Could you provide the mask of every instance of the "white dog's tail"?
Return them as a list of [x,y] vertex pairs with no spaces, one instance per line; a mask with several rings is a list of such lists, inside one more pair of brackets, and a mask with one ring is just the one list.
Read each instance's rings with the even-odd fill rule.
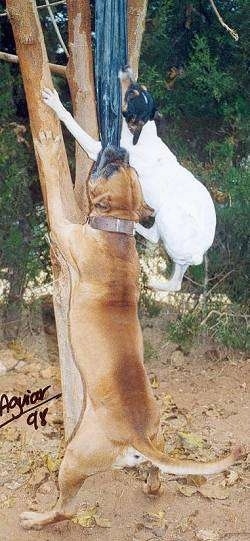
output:
[[154,447],[149,439],[138,439],[133,445],[134,448],[144,456],[146,460],[149,460],[163,472],[178,475],[186,475],[190,474],[195,475],[205,475],[219,473],[227,469],[245,453],[242,447],[233,448],[230,454],[223,458],[207,462],[196,462],[192,460],[180,460],[171,458],[166,455]]

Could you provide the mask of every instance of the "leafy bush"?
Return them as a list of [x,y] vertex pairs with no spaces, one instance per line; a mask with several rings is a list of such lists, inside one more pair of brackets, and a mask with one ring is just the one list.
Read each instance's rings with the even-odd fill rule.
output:
[[[248,301],[247,278],[249,271],[248,231],[249,173],[247,166],[249,147],[249,110],[247,90],[247,52],[249,45],[249,34],[246,23],[247,11],[247,1],[243,0],[217,2],[218,8],[229,24],[238,30],[240,38],[236,43],[219,23],[208,1],[203,5],[197,0],[188,5],[184,3],[170,0],[149,0],[146,31],[144,36],[140,67],[140,79],[145,83],[155,96],[164,118],[159,127],[160,134],[166,143],[176,154],[179,160],[203,182],[215,197],[220,192],[225,195],[224,200],[216,203],[217,227],[214,245],[208,252],[209,264],[208,288],[213,287],[222,278],[219,285],[219,291],[227,294],[234,302],[246,305]],[[204,264],[199,267],[191,267],[188,272],[189,276],[199,283],[204,279]]]
[[178,316],[176,321],[169,323],[167,330],[168,338],[181,346],[184,352],[189,352],[192,346],[196,344],[203,335],[210,335],[215,341],[228,347],[239,349],[247,349],[250,347],[249,334],[249,321],[246,313],[240,312],[240,308],[231,304],[227,305],[223,304],[219,301],[209,301],[205,304],[198,304],[194,310]]
[[176,321],[169,323],[167,331],[169,339],[175,342],[181,346],[184,352],[189,352],[194,342],[197,338],[199,327],[199,319],[196,313],[191,312],[183,315],[178,315]]
[[[33,148],[28,130],[25,124],[17,115],[13,95],[12,75],[9,66],[1,64],[0,68],[3,79],[9,82],[3,90],[1,96],[2,108],[0,112],[1,129],[0,150],[0,253],[1,258],[0,277],[7,285],[5,291],[6,308],[4,316],[7,330],[11,325],[11,321],[19,319],[24,290],[29,280],[37,280],[41,271],[44,270],[44,279],[50,275],[50,270],[48,264],[48,245],[45,239],[46,228],[45,223],[45,217],[38,185]],[[13,327],[13,338],[17,331],[18,324]]]

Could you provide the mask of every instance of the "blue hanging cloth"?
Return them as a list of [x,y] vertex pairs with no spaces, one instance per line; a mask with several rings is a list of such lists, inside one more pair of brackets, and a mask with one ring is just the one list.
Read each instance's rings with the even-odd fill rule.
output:
[[122,102],[120,84],[118,77],[118,71],[127,64],[127,0],[95,0],[95,76],[98,118],[101,141],[103,150],[108,144],[120,148],[120,141],[122,121]]

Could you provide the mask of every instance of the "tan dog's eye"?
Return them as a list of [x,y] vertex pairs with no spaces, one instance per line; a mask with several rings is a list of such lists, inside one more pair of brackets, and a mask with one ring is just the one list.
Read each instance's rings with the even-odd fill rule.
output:
[[107,210],[109,207],[109,205],[105,203],[96,203],[95,207],[99,209]]
[[109,196],[101,195],[98,197],[96,197],[96,198],[93,202],[95,208],[98,209],[99,209],[104,212],[110,210],[110,198]]

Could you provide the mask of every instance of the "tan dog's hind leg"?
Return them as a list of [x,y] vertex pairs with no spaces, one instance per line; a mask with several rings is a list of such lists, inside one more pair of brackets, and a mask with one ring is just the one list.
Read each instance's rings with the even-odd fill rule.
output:
[[[21,525],[24,529],[33,529],[38,530],[42,529],[45,525],[58,522],[73,517],[72,504],[72,499],[73,500],[85,479],[89,476],[84,473],[84,468],[79,463],[75,456],[74,459],[73,449],[67,449],[59,473],[59,480],[60,496],[55,506],[52,510],[42,513],[29,511],[22,513],[20,517]],[[83,455],[80,460],[84,460]]]
[[101,471],[109,469],[114,461],[114,447],[100,430],[92,415],[87,414],[84,417],[74,438],[67,447],[59,472],[59,485],[60,493],[59,498],[55,506],[52,510],[42,513],[28,511],[21,514],[20,518],[22,527],[26,529],[32,529],[39,530],[48,524],[54,523],[71,518],[75,514],[74,503],[74,498],[78,492],[86,478]]

